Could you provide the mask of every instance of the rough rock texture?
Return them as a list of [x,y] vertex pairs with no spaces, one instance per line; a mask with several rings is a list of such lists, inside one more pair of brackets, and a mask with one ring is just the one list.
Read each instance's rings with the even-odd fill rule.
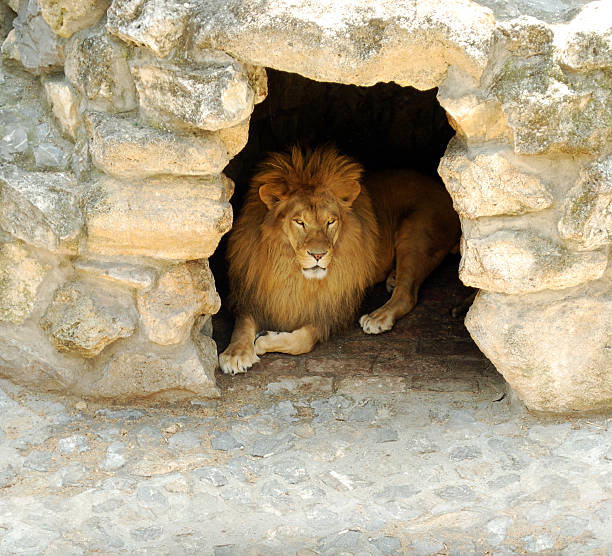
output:
[[518,215],[526,212],[541,210],[551,206],[553,200],[552,196],[539,178],[524,172],[511,163],[506,153],[496,151],[477,155],[470,159],[464,146],[457,140],[453,138],[438,169],[453,200],[455,209],[459,215],[468,218],[499,215]]
[[104,14],[110,4],[110,0],[38,0],[40,7],[42,17],[58,36],[66,38],[70,38],[74,33],[95,24]]
[[481,349],[531,409],[550,412],[560,412],[608,409],[612,400],[612,354],[609,341],[612,336],[612,299],[609,280],[601,280],[557,295],[547,292],[518,297],[481,291],[466,317],[466,326]]
[[53,114],[57,120],[63,133],[68,136],[74,141],[77,137],[78,130],[82,124],[82,119],[79,110],[79,100],[75,92],[69,83],[65,79],[56,77],[51,77],[43,79],[43,85],[47,101],[51,107]]
[[548,238],[530,231],[506,229],[481,237],[463,237],[461,246],[463,255],[459,270],[459,276],[465,284],[492,292],[500,292],[512,294],[523,294],[548,289],[559,290],[600,278],[607,267],[607,255],[605,251],[582,252],[572,252]]
[[214,314],[220,309],[220,299],[215,289],[215,283],[207,261],[193,261],[172,267],[160,275],[155,288],[149,291],[139,293],[137,300],[141,320],[149,339],[157,344],[166,345],[179,344],[186,339],[192,328],[196,317],[201,314]]
[[94,109],[115,112],[131,111],[137,106],[136,93],[127,63],[127,47],[108,35],[102,25],[96,28],[83,31],[72,38],[67,46],[65,69],[66,76],[75,88],[88,99],[90,107]]
[[207,258],[213,253],[221,237],[231,227],[232,209],[228,202],[228,179],[219,176],[215,178],[153,178],[141,183],[127,183],[108,178],[101,178],[87,194],[86,223],[88,233],[86,244],[89,252],[109,255],[132,255],[171,259],[190,259]]
[[[194,344],[189,341],[178,346],[131,345],[100,364],[99,377],[87,385],[87,391],[94,393],[98,397],[117,399],[131,399],[143,397],[149,398],[153,393],[156,397],[171,400],[189,399],[194,396],[207,397],[218,397],[219,392],[215,384],[214,373],[215,366],[211,367],[209,363],[203,364]],[[217,350],[213,342],[208,351],[213,353]]]
[[30,314],[33,309],[38,289],[46,274],[48,267],[29,252],[24,246],[11,242],[3,242],[0,238],[0,320],[17,325],[21,324]]
[[589,249],[597,248],[612,242],[612,157],[609,157],[594,164],[582,172],[581,181],[571,190],[565,205],[563,217],[558,226],[561,237],[577,242],[582,248]]
[[54,251],[66,253],[75,253],[82,229],[82,217],[78,204],[78,187],[69,174],[59,173],[26,172],[14,167],[7,167],[4,172],[0,168],[0,227],[27,243]]
[[73,261],[74,268],[86,274],[92,275],[119,285],[125,286],[140,290],[147,290],[153,287],[156,277],[157,269],[147,264],[135,264],[127,262],[112,260],[102,260],[90,258],[79,258]]
[[90,151],[93,162],[100,170],[120,178],[143,178],[155,175],[210,175],[219,174],[229,162],[228,149],[218,134],[204,132],[180,136],[173,133],[151,128],[132,117],[89,112],[84,116],[90,141]]
[[207,63],[201,63],[197,65],[173,64],[152,59],[147,56],[141,56],[130,64],[138,92],[141,115],[148,121],[178,129],[191,129],[216,130],[235,126],[247,119],[252,111],[254,103],[254,92],[244,71],[234,62],[229,62],[224,59],[221,63],[212,57]]
[[41,320],[41,326],[47,333],[58,351],[75,353],[87,358],[95,357],[108,345],[120,338],[127,338],[134,332],[137,320],[133,296],[118,288],[110,288],[102,290],[84,281],[76,280],[67,283],[57,290],[51,303]]
[[13,23],[15,32],[14,37],[13,57],[19,61],[27,70],[36,73],[61,69],[64,61],[64,41],[58,37],[44,20],[37,0],[22,0],[19,5],[18,15]]

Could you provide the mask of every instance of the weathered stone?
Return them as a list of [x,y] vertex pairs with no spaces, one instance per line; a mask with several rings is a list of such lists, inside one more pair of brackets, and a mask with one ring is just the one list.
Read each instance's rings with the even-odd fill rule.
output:
[[9,59],[20,62],[20,57],[19,50],[17,46],[17,38],[15,29],[13,27],[9,32],[2,44],[1,51],[3,57]]
[[225,146],[228,156],[230,159],[243,150],[247,143],[249,138],[250,120],[248,119],[243,122],[229,128],[224,128],[217,131],[218,135]]
[[155,125],[168,126],[177,129],[201,129],[213,131],[237,125],[249,117],[254,107],[254,93],[246,74],[237,63],[220,63],[213,58],[210,62],[196,65],[178,65],[153,59],[146,56],[142,56],[135,59],[130,65],[138,92],[141,116]]
[[52,143],[41,143],[33,148],[35,164],[38,169],[44,169],[65,170],[69,162],[69,159],[63,149]]
[[64,78],[51,77],[43,78],[43,84],[48,104],[50,105],[63,133],[72,139],[76,139],[77,131],[81,125],[81,119],[79,111],[79,99],[70,84]]
[[28,172],[12,167],[0,171],[0,227],[27,243],[53,251],[65,253],[75,253],[84,222],[78,204],[79,192],[76,185],[67,173]]
[[529,408],[540,411],[561,412],[612,408],[612,355],[609,344],[612,333],[612,305],[611,284],[609,279],[590,283],[568,292],[559,293],[545,292],[521,296],[513,296],[481,292],[466,317],[466,325],[475,341]]
[[504,229],[482,237],[462,237],[462,257],[459,270],[459,275],[464,284],[492,292],[515,294],[534,292],[546,289],[564,289],[602,277],[607,265],[607,255],[604,251],[582,252],[572,252],[552,240],[531,231]]
[[130,111],[137,106],[136,92],[127,62],[127,48],[118,41],[108,35],[102,25],[76,34],[69,42],[66,53],[65,72],[66,76],[73,86],[88,99],[90,107],[96,110],[115,112]]
[[499,23],[495,32],[495,38],[497,43],[501,43],[504,49],[508,50],[514,55],[523,57],[527,57],[539,55],[548,55],[552,52],[553,32],[550,26],[536,18],[531,16],[521,16],[517,18]]
[[146,290],[152,288],[155,281],[156,275],[156,271],[153,267],[125,262],[100,260],[88,258],[80,258],[73,261],[74,268],[85,273],[104,279],[117,284],[141,290]]
[[129,0],[125,2],[114,1],[107,14],[107,30],[126,42],[145,47],[149,49],[159,58],[165,58],[173,51],[184,32],[187,23],[189,19],[189,10],[190,4],[181,0]]
[[224,143],[218,134],[207,132],[198,134],[180,135],[148,127],[132,117],[116,116],[99,113],[89,112],[84,116],[90,141],[90,151],[94,164],[106,173],[122,178],[143,178],[155,175],[210,175],[219,174],[229,162],[228,152]]
[[220,299],[215,289],[215,283],[207,261],[193,261],[174,266],[161,274],[154,290],[138,293],[137,302],[142,324],[150,340],[161,345],[177,344],[183,342],[190,332],[196,317],[201,314],[214,314],[220,309]]
[[551,206],[553,200],[551,195],[538,177],[524,172],[510,162],[504,152],[497,152],[478,154],[471,159],[464,145],[455,138],[450,143],[438,169],[453,200],[454,207],[460,216],[471,218],[507,214],[516,215],[531,211],[541,210]]
[[232,220],[232,210],[227,200],[231,191],[232,182],[223,176],[211,178],[152,178],[142,183],[126,184],[110,178],[101,178],[87,194],[86,217],[88,235],[86,245],[90,252],[108,255],[140,255],[174,260],[208,258],[214,251],[222,235],[229,230]]
[[509,127],[499,101],[491,98],[481,98],[474,94],[470,94],[454,98],[452,88],[446,85],[440,88],[437,99],[445,110],[451,127],[459,134],[471,141],[477,142],[490,141],[496,139],[505,142],[512,140],[512,131]]
[[[378,2],[375,7],[368,0],[363,0],[322,5],[303,0],[290,3],[273,0],[263,11],[254,0],[235,0],[230,2],[218,0],[199,12],[194,19],[197,47],[222,49],[241,60],[258,66],[269,67],[300,74],[316,80],[366,85],[390,81],[423,89],[437,87],[446,74],[449,66],[456,66],[472,78],[478,80],[487,62],[489,46],[495,20],[491,12],[475,3],[422,1],[409,5],[388,0]],[[291,29],[291,41],[287,40],[287,29]]]
[[581,180],[570,192],[564,208],[564,214],[558,226],[559,232],[562,238],[577,242],[582,248],[589,249],[597,248],[612,242],[612,156],[592,165],[581,172]]
[[38,0],[40,7],[42,17],[59,37],[69,38],[76,32],[86,28],[96,23],[102,16],[110,4],[110,0]]
[[0,42],[4,41],[6,37],[13,27],[13,21],[15,17],[15,12],[6,4],[0,2]]
[[159,396],[169,399],[190,399],[194,396],[207,397],[219,397],[219,391],[216,386],[214,376],[215,367],[203,365],[194,346],[190,341],[179,346],[164,347],[151,345],[132,345],[113,354],[100,365],[97,377],[93,382],[79,385],[84,392],[100,397],[119,399]]
[[30,314],[33,309],[38,289],[48,270],[48,266],[42,263],[26,249],[18,243],[0,243],[0,321],[10,322],[15,325],[21,324]]
[[96,356],[108,345],[120,338],[128,337],[134,332],[137,320],[132,296],[121,289],[108,287],[103,290],[95,285],[84,281],[75,280],[65,284],[56,291],[53,301],[41,319],[40,325],[47,333],[58,351],[76,353],[87,358]]
[[612,6],[605,0],[589,2],[569,24],[556,28],[555,35],[556,56],[561,65],[577,71],[587,71],[612,68],[612,28],[610,24],[612,17]]
[[549,152],[582,153],[598,152],[605,149],[612,139],[612,91],[604,74],[594,73],[581,79],[571,80],[550,57],[533,56],[528,58],[510,57],[498,73],[492,89],[502,104],[502,109],[514,136],[514,151],[523,154],[536,154]]
[[23,0],[20,4],[17,18],[13,22],[15,32],[14,39],[14,47],[16,51],[16,58],[27,70],[37,74],[43,72],[61,69],[64,59],[64,41],[57,36],[45,21],[42,16],[38,0]]

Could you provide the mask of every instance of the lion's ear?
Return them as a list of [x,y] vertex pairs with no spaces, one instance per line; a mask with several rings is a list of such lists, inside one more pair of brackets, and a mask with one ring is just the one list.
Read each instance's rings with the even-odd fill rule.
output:
[[268,208],[270,210],[276,207],[276,205],[287,198],[287,188],[285,185],[277,183],[270,183],[260,186],[259,193],[260,198]]
[[332,192],[343,206],[350,207],[361,192],[361,186],[359,182],[355,180],[348,180],[335,184],[330,188]]

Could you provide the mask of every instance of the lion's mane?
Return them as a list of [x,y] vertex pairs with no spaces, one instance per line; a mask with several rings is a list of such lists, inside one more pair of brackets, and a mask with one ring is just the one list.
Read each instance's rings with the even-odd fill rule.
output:
[[[331,334],[349,325],[355,318],[367,287],[373,284],[376,270],[378,228],[370,197],[361,180],[363,167],[331,146],[310,151],[295,147],[288,153],[274,153],[263,162],[251,182],[245,203],[229,238],[227,255],[229,266],[230,290],[230,305],[236,314],[251,314],[262,330],[291,331],[307,324],[317,325],[323,341]],[[287,187],[290,195],[306,191],[313,195],[327,184],[338,184],[356,179],[361,185],[361,192],[351,206],[342,208],[342,225],[327,276],[321,280],[309,280],[303,276],[294,252],[282,228],[283,219],[289,217],[282,211],[282,202],[276,210],[270,210],[259,197],[259,187],[268,184],[282,184]]]

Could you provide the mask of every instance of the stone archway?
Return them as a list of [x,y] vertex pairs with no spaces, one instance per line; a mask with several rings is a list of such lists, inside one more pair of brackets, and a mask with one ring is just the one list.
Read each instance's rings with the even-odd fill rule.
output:
[[42,140],[25,123],[8,131],[0,185],[2,238],[0,356],[5,375],[40,386],[108,397],[214,395],[215,344],[202,333],[219,302],[206,260],[231,224],[231,183],[221,171],[247,141],[249,113],[266,95],[265,67],[296,73],[315,80],[360,85],[391,82],[420,89],[439,88],[438,98],[457,132],[440,164],[440,171],[463,222],[461,280],[482,290],[466,320],[473,338],[531,409],[549,411],[609,409],[612,403],[611,288],[608,254],[612,240],[610,50],[609,8],[602,2],[577,2],[574,10],[522,14],[518,7],[471,2],[334,2],[333,7],[306,0],[291,3],[257,0],[166,2],[147,0],[125,3],[91,0],[86,11],[65,0],[58,16],[55,1],[22,1],[13,28],[3,45],[3,54],[42,78],[42,89],[16,70],[7,70],[4,87],[21,86],[25,93],[11,101],[48,119],[37,103],[44,94],[63,135]]

